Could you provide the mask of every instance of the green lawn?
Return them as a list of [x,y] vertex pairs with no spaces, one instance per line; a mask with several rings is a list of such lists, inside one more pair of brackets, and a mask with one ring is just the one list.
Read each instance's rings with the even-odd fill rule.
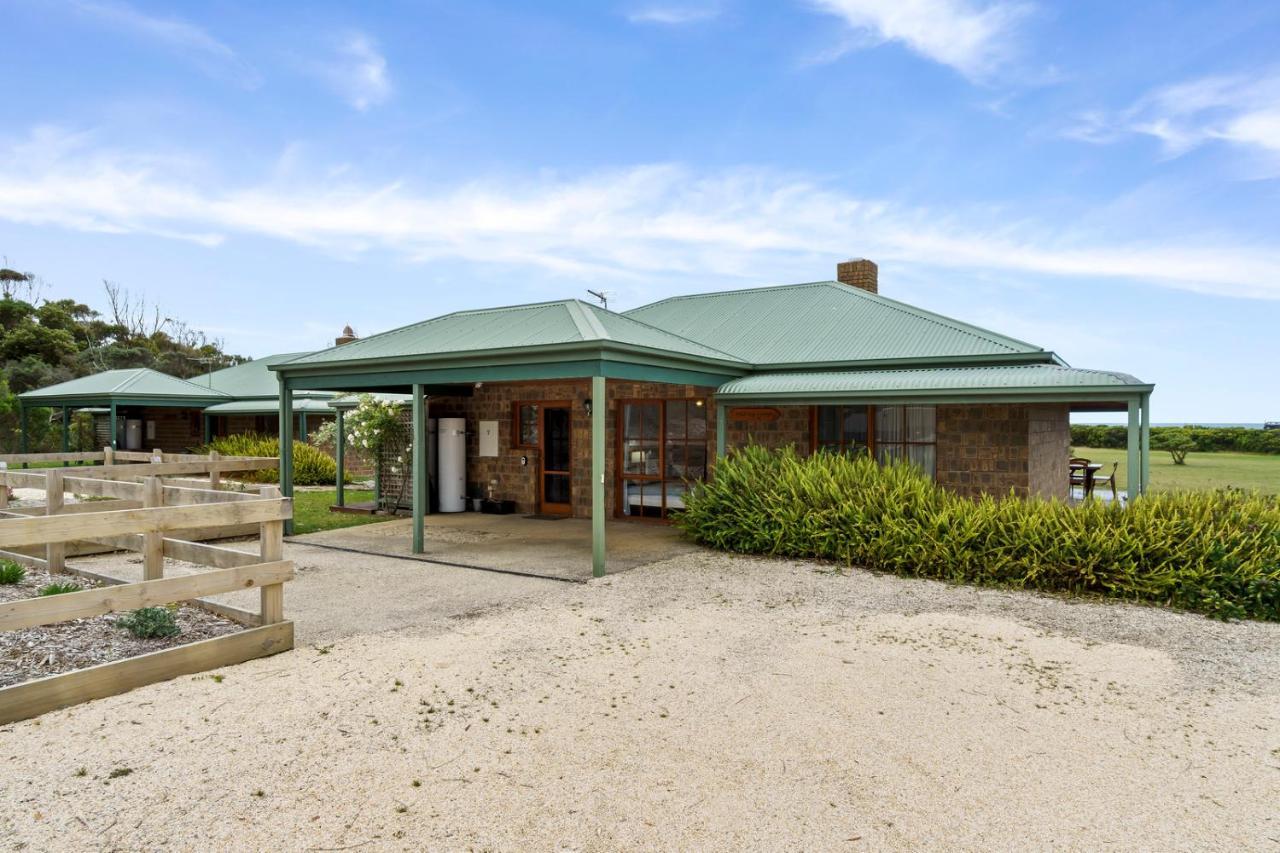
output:
[[[1254,454],[1230,452],[1196,453],[1187,454],[1185,465],[1175,466],[1168,452],[1151,449],[1151,491],[1209,490],[1231,486],[1248,490],[1256,489],[1267,494],[1280,494],[1280,455]],[[1079,447],[1074,449],[1074,454],[1104,464],[1103,473],[1110,473],[1112,462],[1119,462],[1117,478],[1119,488],[1123,491],[1126,487],[1126,454],[1125,450]]]
[[[387,516],[330,512],[328,508],[336,503],[336,489],[323,491],[299,491],[294,494],[294,534],[301,534],[391,520]],[[373,492],[368,490],[353,490],[349,489],[345,491],[346,503],[359,503],[373,500]]]

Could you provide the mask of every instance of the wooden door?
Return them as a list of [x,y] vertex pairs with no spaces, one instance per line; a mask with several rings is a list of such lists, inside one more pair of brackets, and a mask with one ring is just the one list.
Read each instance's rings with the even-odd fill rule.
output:
[[541,428],[540,513],[569,515],[572,511],[571,483],[572,479],[571,409],[567,406],[543,406],[541,410]]

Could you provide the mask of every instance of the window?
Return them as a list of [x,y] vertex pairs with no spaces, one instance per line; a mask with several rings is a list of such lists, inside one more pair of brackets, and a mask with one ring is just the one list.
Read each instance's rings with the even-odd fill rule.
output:
[[531,403],[515,403],[513,415],[513,445],[517,447],[534,448],[539,447],[539,405]]
[[705,479],[708,463],[706,406],[704,400],[683,400],[626,401],[620,405],[618,434],[619,464],[619,501],[623,515],[646,518],[666,518],[670,511],[683,508],[683,497],[688,488],[687,481]]
[[813,447],[833,452],[851,453],[863,451],[871,452],[880,463],[906,458],[932,477],[936,474],[936,408],[931,406],[818,406],[813,411]]

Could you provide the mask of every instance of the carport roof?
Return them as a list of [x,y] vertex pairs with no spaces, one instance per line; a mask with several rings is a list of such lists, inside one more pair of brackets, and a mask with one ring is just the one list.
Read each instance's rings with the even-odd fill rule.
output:
[[200,385],[147,368],[109,370],[24,393],[18,396],[25,403],[40,405],[106,404],[112,401],[147,405],[190,405],[198,407],[229,399],[228,395],[218,390]]

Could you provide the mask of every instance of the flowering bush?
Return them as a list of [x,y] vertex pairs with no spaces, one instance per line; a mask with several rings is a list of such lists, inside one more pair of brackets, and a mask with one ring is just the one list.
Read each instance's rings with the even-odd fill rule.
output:
[[[402,420],[402,406],[378,399],[370,394],[361,394],[357,407],[344,417],[347,444],[367,453],[377,461],[394,455],[394,462],[388,463],[388,470],[395,475],[406,474],[411,467],[410,427]],[[402,502],[406,488],[411,478],[407,476],[399,476],[399,493],[395,496],[379,495],[379,500],[389,508],[394,508]]]

